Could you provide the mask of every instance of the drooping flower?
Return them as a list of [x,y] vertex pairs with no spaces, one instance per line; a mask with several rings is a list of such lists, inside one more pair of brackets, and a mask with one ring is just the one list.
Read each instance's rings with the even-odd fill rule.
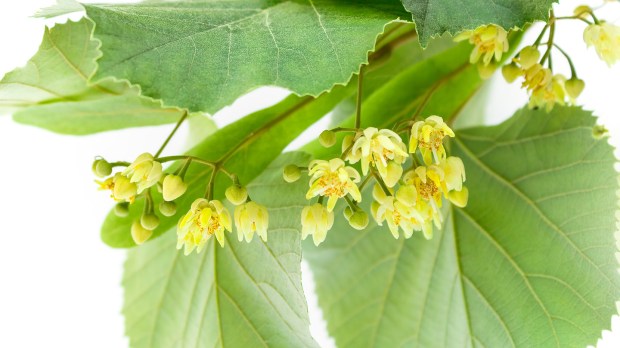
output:
[[415,230],[422,230],[423,217],[419,214],[415,208],[417,197],[417,193],[414,186],[409,185],[400,187],[395,195],[387,195],[379,185],[375,185],[373,192],[373,197],[375,200],[371,205],[371,212],[376,222],[381,226],[384,221],[387,222],[389,230],[397,240],[399,237],[399,227],[404,233],[405,238],[410,238]]
[[588,47],[594,46],[598,56],[610,66],[614,64],[618,60],[620,60],[620,27],[603,21],[599,22],[601,23],[588,25],[584,31],[583,38]]
[[357,138],[353,144],[346,158],[352,164],[360,161],[363,174],[367,176],[370,166],[375,167],[382,178],[389,187],[393,187],[398,181],[402,174],[402,165],[408,157],[406,146],[398,135],[394,132],[388,129],[378,129],[373,127],[369,127],[364,130],[362,135]]
[[309,165],[310,187],[306,195],[306,200],[316,196],[321,196],[328,197],[327,210],[332,211],[338,199],[348,194],[357,202],[361,202],[361,194],[356,184],[360,179],[359,173],[353,168],[345,165],[344,161],[338,158],[334,158],[329,161],[321,160],[314,160]]
[[550,69],[543,67],[540,63],[536,63],[524,71],[524,81],[521,88],[525,88],[530,91],[535,91],[542,88],[546,88],[552,80],[553,75]]
[[420,148],[424,161],[427,165],[432,163],[434,158],[436,164],[446,157],[446,152],[442,142],[445,136],[454,137],[455,135],[451,128],[445,123],[441,117],[437,116],[430,116],[423,121],[419,121],[414,123],[411,129],[411,134],[409,146],[409,153],[415,153],[416,149]]
[[234,211],[234,218],[238,236],[238,240],[241,241],[245,238],[246,242],[249,242],[253,239],[254,231],[260,236],[263,241],[267,241],[267,233],[269,221],[268,211],[264,206],[260,205],[253,201],[249,201],[236,207]]
[[[423,217],[425,222],[433,221],[439,229],[443,221],[441,212],[442,202],[442,193],[448,191],[445,181],[445,174],[442,168],[438,165],[431,165],[426,167],[424,166],[417,167],[414,171],[409,171],[404,175],[403,180],[406,185],[413,185],[416,189],[418,195],[418,199],[415,205],[417,211]],[[432,235],[432,231],[425,231],[425,235],[429,239]]]
[[153,156],[149,153],[144,153],[136,158],[136,160],[127,167],[122,173],[125,176],[129,178],[131,182],[137,184],[137,193],[139,194],[146,189],[156,184],[162,176],[162,166],[160,162],[155,161]]
[[108,178],[102,182],[101,181],[97,181],[100,190],[111,190],[111,196],[115,201],[120,202],[126,202],[133,203],[135,199],[137,192],[137,185],[133,183],[125,176],[120,173],[117,173],[113,176]]
[[474,30],[467,30],[457,35],[454,39],[455,42],[467,40],[475,46],[470,55],[470,63],[475,64],[482,58],[482,65],[488,65],[494,57],[495,61],[500,61],[503,54],[508,51],[509,45],[507,38],[507,32],[503,28],[493,24],[480,26]]
[[199,254],[204,247],[206,242],[214,235],[221,246],[223,247],[225,243],[224,230],[232,231],[231,220],[230,214],[220,201],[216,200],[209,201],[203,198],[199,198],[193,202],[190,210],[179,222],[177,226],[177,250],[185,246],[185,254],[188,255],[196,248]]
[[327,232],[330,230],[333,225],[334,219],[334,213],[319,203],[316,203],[312,205],[304,207],[301,214],[302,234],[302,239],[306,239],[310,235],[312,235],[314,243],[317,246],[325,240]]
[[566,96],[565,82],[566,80],[564,76],[558,74],[553,76],[550,82],[546,86],[537,88],[532,91],[528,105],[530,108],[539,107],[544,107],[547,112],[550,112],[556,104],[564,105]]

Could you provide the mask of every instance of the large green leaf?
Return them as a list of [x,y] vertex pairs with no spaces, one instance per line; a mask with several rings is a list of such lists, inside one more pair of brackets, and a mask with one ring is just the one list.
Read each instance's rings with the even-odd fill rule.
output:
[[492,1],[480,0],[464,1],[442,0],[401,0],[405,8],[412,13],[420,38],[421,43],[425,46],[430,38],[448,32],[453,34],[468,29],[473,29],[479,26],[492,23],[502,26],[506,29],[516,28],[523,28],[525,24],[538,20],[546,20],[550,9],[555,0],[498,0]]
[[398,0],[375,0],[362,2],[319,0],[296,1],[274,0],[213,0],[209,1],[152,1],[144,3],[117,5],[85,5],[88,16],[96,22],[95,37],[102,41],[103,56],[99,61],[100,67],[96,77],[116,76],[140,85],[145,95],[164,100],[165,104],[203,111],[214,112],[255,88],[264,85],[273,85],[287,88],[298,94],[316,96],[337,84],[345,84],[366,60],[368,52],[373,49],[376,39],[387,23],[407,14]]
[[[372,225],[364,232],[352,231],[341,218],[320,248],[307,247],[304,251],[314,272],[320,304],[328,322],[328,329],[340,347],[580,347],[595,343],[602,330],[610,327],[611,316],[616,313],[615,302],[620,296],[620,280],[614,255],[617,251],[614,235],[618,185],[613,150],[606,140],[593,137],[592,130],[595,120],[589,113],[576,108],[556,107],[553,112],[521,110],[514,117],[498,126],[476,128],[460,131],[452,145],[452,154],[462,157],[466,168],[470,199],[466,209],[447,208],[445,227],[428,242],[419,234],[408,240],[392,238],[387,229]],[[365,204],[372,199],[366,191]]]
[[318,347],[310,335],[307,307],[301,284],[301,260],[299,218],[302,207],[296,204],[297,197],[303,194],[304,185],[301,181],[292,185],[284,182],[281,175],[282,166],[289,163],[307,164],[308,156],[298,153],[284,155],[247,187],[254,199],[267,205],[271,217],[267,244],[256,237],[251,243],[239,242],[234,235],[227,235],[226,247],[222,248],[212,239],[201,254],[186,256],[175,248],[176,236],[173,232],[155,241],[129,251],[124,274],[126,332],[133,347],[303,347]]
[[37,126],[61,133],[74,134],[87,134],[102,131],[130,127],[163,124],[173,122],[179,119],[184,111],[174,108],[162,108],[161,103],[148,98],[140,97],[138,87],[130,87],[127,83],[107,79],[95,84],[89,84],[89,79],[97,68],[96,59],[102,54],[98,49],[99,43],[91,39],[93,24],[87,19],[83,19],[78,22],[69,22],[57,25],[51,29],[46,28],[41,46],[38,51],[25,66],[8,73],[0,82],[0,107],[13,108],[15,121]]

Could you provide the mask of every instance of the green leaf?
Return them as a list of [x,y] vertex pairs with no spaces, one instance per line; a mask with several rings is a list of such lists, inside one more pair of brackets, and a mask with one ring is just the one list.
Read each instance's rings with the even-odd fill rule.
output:
[[[593,138],[592,130],[595,120],[589,113],[576,108],[556,107],[549,115],[543,111],[521,110],[511,119],[497,126],[461,130],[452,144],[452,154],[462,158],[466,168],[470,198],[466,209],[447,208],[445,227],[428,242],[417,232],[411,240],[393,239],[387,229],[374,225],[362,232],[351,230],[341,218],[320,248],[308,248],[304,251],[314,272],[320,304],[328,323],[328,329],[340,347],[582,347],[595,342],[603,329],[609,329],[612,315],[616,313],[615,302],[620,296],[620,280],[617,271],[615,230],[618,181],[613,150],[606,140]],[[366,191],[365,204],[372,199]]]
[[[237,174],[242,184],[248,183],[263,171],[282,151],[286,146],[308,127],[327,113],[348,94],[348,88],[341,86],[320,98],[290,96],[275,106],[253,113],[234,123],[217,131],[192,149],[186,154],[200,157],[206,160],[221,163],[229,172]],[[158,236],[176,226],[177,221],[187,212],[195,199],[203,196],[211,170],[198,164],[193,164],[188,171],[185,178],[189,185],[188,191],[176,201],[178,207],[176,216],[169,218],[162,218],[162,222],[154,232],[153,238]],[[103,241],[110,246],[120,248],[133,247],[135,244],[130,234],[131,223],[139,218],[143,211],[144,199],[138,199],[130,208],[129,217],[118,217],[111,211],[102,225],[101,236]],[[227,177],[220,175],[216,178],[215,197],[223,197],[223,192],[231,183]],[[156,205],[161,201],[161,195],[153,192]],[[173,171],[178,167],[174,166],[170,169]]]
[[497,0],[493,1],[477,0],[462,2],[450,0],[401,0],[405,8],[412,13],[423,47],[427,44],[430,38],[448,32],[452,34],[469,29],[474,29],[482,25],[493,23],[506,29],[517,28],[523,28],[525,24],[538,20],[546,20],[550,9],[555,0]]
[[46,28],[41,46],[38,51],[25,66],[6,74],[0,82],[0,107],[8,107],[15,110],[14,119],[19,122],[45,128],[55,132],[78,135],[137,126],[156,125],[174,122],[179,119],[184,111],[174,108],[162,108],[161,103],[148,98],[140,97],[139,88],[130,86],[127,82],[114,81],[110,79],[103,80],[96,84],[88,83],[97,68],[96,59],[102,54],[98,49],[99,43],[91,38],[93,23],[85,18],[77,22],[68,22],[51,28]]
[[267,206],[270,214],[270,224],[267,243],[262,242],[257,235],[251,243],[238,242],[235,236],[227,234],[226,246],[222,249],[213,238],[201,253],[186,256],[175,248],[177,234],[171,233],[155,241],[129,251],[123,283],[125,290],[125,303],[123,311],[126,318],[126,331],[132,347],[318,347],[310,335],[308,313],[301,282],[301,260],[299,218],[301,207],[295,204],[296,197],[303,194],[305,183],[286,184],[281,177],[282,167],[289,163],[307,163],[309,157],[300,153],[292,153],[283,156],[248,186],[253,198]]
[[140,85],[145,95],[164,100],[165,104],[213,113],[242,95],[260,86],[271,85],[285,87],[300,95],[317,95],[332,88],[333,84],[345,84],[366,60],[368,52],[373,49],[377,37],[388,23],[407,14],[397,0],[371,0],[361,4],[356,2],[319,0],[300,1],[268,0],[213,0],[209,1],[153,1],[146,3],[115,5],[85,5],[87,14],[96,24],[95,37],[102,41],[103,56],[96,77],[116,76]]

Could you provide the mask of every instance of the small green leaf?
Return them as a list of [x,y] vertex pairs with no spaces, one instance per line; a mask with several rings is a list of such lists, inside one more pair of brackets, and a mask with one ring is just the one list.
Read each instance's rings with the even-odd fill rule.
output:
[[[509,120],[497,126],[461,130],[452,144],[452,155],[460,156],[465,164],[470,198],[466,209],[447,208],[444,229],[427,242],[418,232],[411,240],[393,239],[387,229],[375,225],[363,232],[354,231],[341,221],[335,225],[321,248],[305,248],[304,252],[314,272],[320,304],[328,322],[328,329],[340,347],[581,347],[595,343],[603,329],[609,329],[612,315],[616,313],[615,302],[620,296],[620,279],[615,254],[617,250],[615,237],[618,181],[613,150],[606,140],[593,137],[594,116],[577,108],[557,107],[550,114],[540,111],[522,110]],[[372,199],[366,191],[365,204]]]
[[247,186],[255,200],[266,205],[270,215],[268,242],[264,242],[256,235],[251,243],[237,242],[236,236],[227,234],[226,246],[222,249],[213,238],[201,253],[186,256],[175,248],[176,234],[172,233],[130,251],[125,267],[124,277],[126,332],[132,347],[283,347],[319,347],[310,335],[308,312],[301,283],[301,260],[299,218],[302,208],[296,204],[296,198],[303,194],[305,183],[288,184],[281,178],[282,167],[289,163],[307,164],[309,156],[299,153],[290,153],[283,156]]
[[492,23],[501,26],[507,30],[513,28],[523,28],[525,24],[538,20],[546,20],[550,9],[555,0],[497,0],[493,1],[477,0],[462,2],[450,0],[401,0],[405,8],[412,13],[423,47],[427,44],[430,38],[448,32],[452,34],[469,29],[474,29],[479,26]]
[[37,11],[33,17],[38,18],[51,18],[72,13],[84,11],[84,7],[78,2],[74,0],[57,0],[57,4],[47,7],[43,8]]
[[0,82],[0,107],[8,107],[14,111],[14,119],[19,122],[44,128],[60,133],[80,135],[129,127],[164,124],[174,122],[179,119],[184,111],[174,108],[162,108],[161,103],[148,98],[141,97],[137,87],[130,87],[128,83],[107,79],[94,84],[88,83],[97,68],[96,59],[102,54],[98,49],[99,43],[91,38],[93,23],[87,19],[83,19],[78,22],[67,22],[46,30],[39,50],[23,68],[19,68],[5,75]]
[[317,95],[332,88],[333,84],[345,84],[366,60],[368,52],[373,49],[377,37],[388,23],[408,14],[397,0],[374,0],[361,3],[337,1],[315,0],[304,1],[264,0],[244,1],[215,0],[211,1],[153,1],[146,3],[116,5],[85,5],[87,14],[96,24],[95,37],[102,41],[103,56],[96,77],[116,76],[140,85],[145,95],[164,100],[165,104],[213,113],[242,95],[260,86],[271,85],[285,87],[300,95]]

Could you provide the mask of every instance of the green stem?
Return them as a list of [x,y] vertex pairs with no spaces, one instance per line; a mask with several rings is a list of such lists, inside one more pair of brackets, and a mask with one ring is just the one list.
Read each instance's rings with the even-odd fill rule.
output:
[[546,32],[549,27],[549,23],[547,23],[544,27],[539,35],[535,41],[533,45],[533,46],[537,47],[540,43]]
[[116,161],[118,162],[114,162],[108,163],[112,166],[110,167],[117,167],[122,166],[126,167],[130,165],[130,163],[129,162],[121,161]]
[[190,159],[194,162],[203,164],[213,168],[217,167],[217,163],[209,161],[207,161],[198,157],[192,156],[182,155],[178,155],[176,156],[169,156],[157,158],[155,158],[155,160],[161,163],[170,162],[168,161],[185,160]]
[[357,207],[351,200],[349,197],[345,196],[344,197],[344,198],[346,202],[353,212],[357,211],[358,208]]
[[363,189],[368,182],[369,182],[372,177],[372,176],[368,175],[370,176],[366,176],[366,178],[360,183],[359,188],[360,191],[363,190]]
[[363,67],[363,64],[360,68],[358,79],[356,106],[356,110],[355,127],[357,129],[359,129],[361,125],[361,112],[362,94],[363,72],[364,65]]
[[218,171],[214,168],[212,171],[210,178],[208,182],[205,194],[205,198],[210,202],[213,198],[213,193],[214,189],[215,179],[217,172]]
[[356,132],[360,129],[358,128],[351,128],[341,127],[337,127],[330,130],[331,131],[336,133],[339,132]]
[[541,65],[543,65],[547,59],[548,58],[550,58],[551,52],[551,50],[553,46],[555,31],[555,18],[553,10],[552,12],[551,10],[550,15],[549,25],[550,29],[549,36],[547,42],[547,49],[541,60]]
[[158,157],[162,152],[167,145],[178,129],[183,122],[187,117],[188,115],[187,111],[184,111],[184,112],[172,131],[161,146],[154,156],[154,157]]
[[380,186],[384,192],[387,196],[392,196],[392,195],[389,189],[383,180],[377,172],[373,169],[371,169],[371,172],[376,181]]
[[566,59],[567,60],[571,70],[571,78],[575,78],[577,77],[576,70],[571,58],[569,56],[566,51],[565,51],[560,47],[556,44],[553,44],[554,47],[559,50]]

